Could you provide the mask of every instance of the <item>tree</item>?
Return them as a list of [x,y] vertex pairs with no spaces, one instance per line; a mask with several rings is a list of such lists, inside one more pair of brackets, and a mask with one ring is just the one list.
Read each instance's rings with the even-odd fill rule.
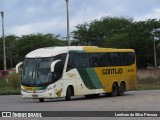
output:
[[116,48],[130,48],[130,46],[129,35],[126,33],[122,33],[120,34],[116,34],[108,38],[105,43],[105,47]]
[[125,18],[121,18],[113,17],[115,18],[109,17],[104,17],[99,20],[95,20],[90,23],[86,23],[82,24],[76,26],[76,30],[74,31],[73,32],[74,37],[77,43],[78,41],[79,45],[90,45],[101,46],[105,46],[105,40],[114,35],[114,34],[118,34],[123,32],[125,29],[126,28],[132,23],[132,19]]
[[[6,45],[5,43],[6,55],[6,60],[7,68],[11,68],[14,67],[15,63],[14,58],[14,53],[13,52],[16,40],[18,39],[18,37],[14,35],[8,35],[10,36],[5,36],[5,41]],[[3,63],[3,42],[1,37],[0,42],[0,62]],[[3,69],[3,64],[0,64],[0,69]]]

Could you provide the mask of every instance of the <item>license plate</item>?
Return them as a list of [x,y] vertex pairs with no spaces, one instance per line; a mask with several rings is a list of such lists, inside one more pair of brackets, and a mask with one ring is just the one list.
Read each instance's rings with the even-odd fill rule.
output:
[[33,94],[32,97],[36,97],[37,99],[38,95],[37,94]]

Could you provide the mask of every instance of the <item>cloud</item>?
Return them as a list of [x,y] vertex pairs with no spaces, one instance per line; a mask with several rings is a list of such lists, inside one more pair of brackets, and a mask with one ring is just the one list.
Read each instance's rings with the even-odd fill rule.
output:
[[47,33],[60,34],[57,32],[60,32],[65,29],[65,25],[62,18],[58,18],[55,20],[53,20],[41,22],[32,23],[20,25],[16,25],[11,28],[7,31],[9,31],[9,33],[15,34],[20,36],[23,35],[34,33]]
[[[36,33],[47,33],[60,34],[65,37],[66,35],[66,5],[65,0],[28,0],[24,1],[20,0],[0,0],[0,9],[4,11],[5,13],[5,33],[8,34],[14,34],[18,35]],[[136,20],[144,20],[148,18],[160,18],[159,13],[160,15],[160,10],[159,5],[160,1],[158,0],[137,0],[139,1],[133,0],[69,0],[69,4],[70,24],[70,31],[72,32],[75,28],[76,25],[81,24],[85,22],[89,22],[102,17],[108,16],[115,17],[131,17],[135,19]]]
[[148,13],[143,15],[144,16],[140,16],[135,19],[138,21],[139,21],[147,19],[151,19],[160,18],[159,14],[160,16],[160,8],[156,8],[154,9]]

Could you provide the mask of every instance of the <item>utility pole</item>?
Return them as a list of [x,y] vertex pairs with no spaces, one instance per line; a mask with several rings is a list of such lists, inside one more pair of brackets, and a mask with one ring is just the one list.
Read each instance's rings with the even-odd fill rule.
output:
[[70,45],[70,36],[69,23],[69,5],[68,7],[69,0],[64,0],[66,1],[66,5],[67,15],[67,41],[69,47]]
[[155,37],[156,31],[159,29],[153,29],[151,33],[153,37],[153,43],[154,55],[154,68],[157,69],[157,63],[156,54],[156,50],[155,39],[156,41]]
[[155,69],[157,69],[157,63],[156,54],[156,50],[155,39],[153,37],[154,42],[153,46],[154,44],[154,61]]
[[3,43],[3,53],[4,57],[3,55],[4,65],[4,70],[6,71],[7,70],[6,65],[6,56],[5,43],[4,30],[4,13],[5,12],[1,11],[2,21],[2,29]]

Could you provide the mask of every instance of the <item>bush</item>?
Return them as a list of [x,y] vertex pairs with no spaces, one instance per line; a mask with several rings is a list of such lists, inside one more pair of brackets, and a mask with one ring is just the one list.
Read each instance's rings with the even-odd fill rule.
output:
[[8,76],[5,78],[1,78],[0,81],[0,95],[9,95],[20,94],[20,86],[21,84],[20,79],[20,75],[16,74],[17,73],[12,73],[12,74]]
[[160,89],[160,70],[149,70],[145,69],[147,70],[138,70],[137,73],[137,81],[136,88],[138,89],[142,89],[140,90],[144,89],[142,90],[147,89],[147,90],[152,89]]
[[6,86],[10,86],[10,84],[6,78],[1,78],[0,81],[0,88],[5,88]]
[[21,84],[20,79],[20,78],[19,74],[13,73],[9,76],[8,80],[10,83],[11,87],[13,87],[15,89],[19,89]]
[[152,84],[156,81],[155,80],[154,78],[149,76],[149,77],[138,79],[137,80],[138,83],[141,84]]

